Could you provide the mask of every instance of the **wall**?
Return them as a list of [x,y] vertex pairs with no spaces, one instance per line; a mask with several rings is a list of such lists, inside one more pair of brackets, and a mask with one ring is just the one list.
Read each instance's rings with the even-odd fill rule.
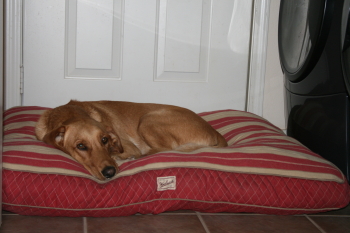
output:
[[270,5],[270,11],[269,26],[268,39],[266,64],[265,81],[264,94],[263,113],[263,117],[282,129],[286,129],[285,121],[284,102],[284,92],[283,75],[280,64],[278,50],[278,20],[280,0],[271,0]]

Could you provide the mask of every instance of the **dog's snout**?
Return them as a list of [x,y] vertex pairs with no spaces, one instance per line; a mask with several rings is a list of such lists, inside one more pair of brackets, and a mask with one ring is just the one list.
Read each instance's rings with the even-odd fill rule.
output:
[[116,169],[116,168],[112,166],[109,166],[105,167],[102,171],[102,175],[106,178],[111,178],[115,175],[117,170]]

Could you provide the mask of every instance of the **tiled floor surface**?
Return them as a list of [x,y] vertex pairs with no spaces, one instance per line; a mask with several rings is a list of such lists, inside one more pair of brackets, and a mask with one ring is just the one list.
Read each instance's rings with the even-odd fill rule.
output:
[[190,211],[169,212],[158,215],[137,215],[126,217],[100,218],[91,218],[43,217],[34,217],[17,215],[4,211],[2,217],[3,222],[0,229],[0,233],[64,233],[108,233],[112,232],[125,233],[193,233],[237,233],[263,233],[286,232],[301,233],[305,232],[310,233],[350,233],[350,204],[348,207],[337,211],[330,212],[312,215],[284,216],[248,214],[229,214],[225,213],[215,214],[201,213]]

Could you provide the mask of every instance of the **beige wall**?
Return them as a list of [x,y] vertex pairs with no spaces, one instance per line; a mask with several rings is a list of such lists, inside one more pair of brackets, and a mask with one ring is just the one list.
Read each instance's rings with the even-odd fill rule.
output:
[[278,50],[278,19],[280,0],[271,0],[270,5],[270,10],[269,27],[268,38],[266,67],[265,80],[264,94],[263,113],[263,117],[282,129],[286,129],[285,123],[284,100],[284,94],[283,75],[280,64]]

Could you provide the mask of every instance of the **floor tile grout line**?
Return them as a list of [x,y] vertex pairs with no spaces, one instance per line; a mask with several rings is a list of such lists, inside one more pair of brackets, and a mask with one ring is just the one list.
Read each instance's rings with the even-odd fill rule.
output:
[[250,213],[201,213],[201,215],[206,216],[204,215],[208,216],[212,215],[219,216],[266,216],[266,214],[262,214]]
[[307,216],[312,217],[333,217],[346,218],[350,218],[350,215],[325,215],[327,214],[321,215],[312,215],[308,214]]
[[199,212],[196,212],[196,214],[202,225],[206,233],[210,233],[210,232],[204,220]]
[[328,233],[326,231],[321,228],[318,224],[307,215],[304,215],[311,223],[323,233]]
[[169,213],[163,212],[165,213],[161,213],[158,215],[169,215],[167,216],[172,215],[183,215],[181,216],[186,215],[190,216],[197,215],[194,211],[194,213]]
[[83,217],[83,233],[88,233],[87,226],[87,218],[85,217]]

